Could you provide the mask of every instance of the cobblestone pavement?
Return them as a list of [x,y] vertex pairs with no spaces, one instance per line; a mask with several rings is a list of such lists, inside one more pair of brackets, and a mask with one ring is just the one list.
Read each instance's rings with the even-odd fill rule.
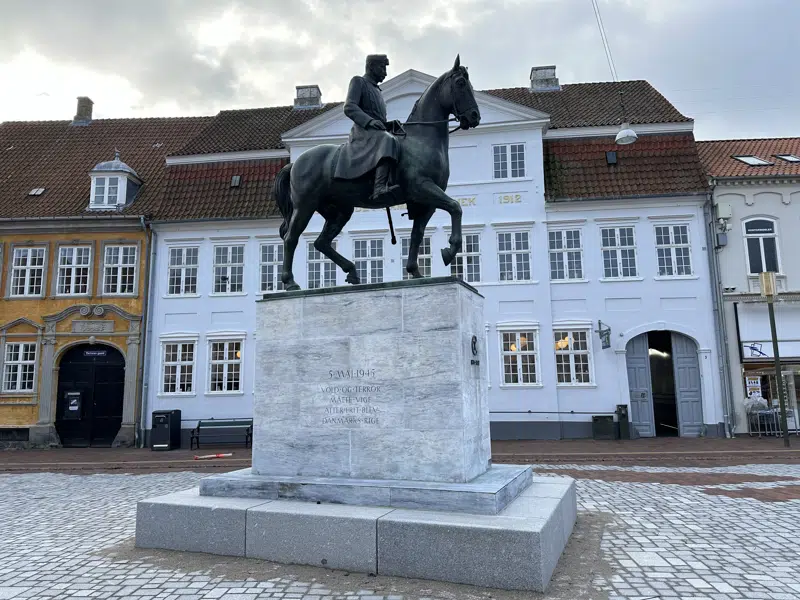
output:
[[[602,515],[605,520],[596,537],[602,561],[581,573],[570,555],[579,551],[570,543],[548,598],[733,600],[738,599],[790,600],[800,598],[800,494],[788,493],[776,499],[759,499],[758,491],[800,491],[800,465],[760,465],[708,468],[622,467],[574,465],[535,465],[539,472],[576,476],[579,488],[579,525]],[[300,578],[281,573],[278,567],[237,571],[237,577],[220,575],[214,564],[259,563],[245,559],[209,559],[208,568],[180,568],[180,564],[151,560],[145,552],[132,547],[136,500],[194,486],[202,475],[190,472],[139,475],[121,474],[72,475],[45,473],[0,475],[0,600],[30,598],[134,598],[161,600],[257,600],[274,598],[312,600],[396,600],[486,598],[534,598],[543,596],[447,585],[387,586],[383,577],[338,578],[336,586],[329,586],[324,570],[307,567]],[[567,591],[557,582],[583,577],[592,584]],[[351,588],[342,587],[341,580],[353,584]],[[115,552],[127,544],[128,551]]]

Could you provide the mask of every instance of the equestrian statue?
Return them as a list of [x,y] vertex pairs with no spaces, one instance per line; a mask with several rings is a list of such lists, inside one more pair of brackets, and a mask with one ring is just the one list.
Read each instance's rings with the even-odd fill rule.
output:
[[[316,146],[282,168],[275,179],[274,198],[283,218],[279,233],[284,242],[284,260],[281,278],[287,291],[300,289],[293,276],[293,259],[299,239],[316,211],[324,218],[325,223],[313,246],[347,273],[346,282],[353,284],[361,283],[355,265],[335,250],[331,244],[350,219],[356,207],[377,209],[406,204],[408,217],[413,221],[406,269],[412,277],[419,278],[418,254],[427,224],[437,208],[447,211],[451,216],[452,228],[448,247],[441,250],[444,265],[450,265],[462,246],[461,205],[445,193],[449,177],[449,136],[453,131],[478,127],[480,114],[466,67],[461,66],[459,56],[451,68],[433,82],[417,100],[406,123],[387,121],[386,105],[378,84],[385,79],[388,62],[386,55],[368,55],[365,75],[352,77],[343,111],[353,122],[348,142],[340,146],[328,144]],[[458,127],[450,131],[450,121],[458,121]]]

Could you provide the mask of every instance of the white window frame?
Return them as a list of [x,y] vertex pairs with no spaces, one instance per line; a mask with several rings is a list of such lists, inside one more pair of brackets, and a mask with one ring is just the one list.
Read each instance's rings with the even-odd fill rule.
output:
[[[601,259],[603,275],[599,280],[603,281],[642,280],[640,269],[639,258],[637,248],[637,236],[636,227],[632,224],[609,224],[603,223],[599,228],[599,237],[601,252]],[[635,267],[635,272],[631,275],[623,275],[623,264],[622,251],[624,250],[633,252],[633,259]],[[621,246],[620,243],[621,236],[619,231],[623,229],[630,229],[633,236],[633,245],[629,246]],[[605,246],[603,233],[606,229],[614,231],[614,246]],[[609,258],[610,263],[617,268],[618,276],[609,275],[606,269],[606,252],[613,253]]]
[[[517,180],[526,178],[527,168],[527,154],[525,142],[511,142],[513,143],[497,144],[492,145],[492,180]],[[519,153],[521,148],[521,172],[519,172],[519,164],[517,164],[517,174],[514,176],[514,152]],[[500,158],[500,168],[498,173],[498,168],[497,159]],[[505,166],[505,175],[503,175],[503,163]]]
[[[110,243],[104,245],[102,249],[103,255],[103,262],[102,275],[99,282],[102,290],[102,296],[117,296],[132,297],[137,295],[139,263],[139,248],[138,244],[132,243]],[[128,269],[133,268],[132,283],[132,288],[130,292],[121,292],[123,269]],[[107,277],[112,270],[116,270],[117,274],[116,285],[112,290],[107,287]],[[119,262],[113,264],[108,262],[109,252],[112,248],[119,248]],[[134,255],[133,263],[123,263],[122,260],[126,249],[133,249]]]
[[[744,240],[744,249],[748,277],[758,277],[758,273],[752,271],[748,243],[748,239],[759,239],[759,244],[761,257],[762,267],[766,268],[764,241],[765,238],[774,238],[775,242],[777,267],[776,275],[783,275],[780,247],[780,242],[778,230],[778,222],[776,218],[765,216],[752,216],[742,221],[742,233]],[[760,220],[772,223],[773,229],[773,234],[759,234],[747,233],[747,223]]]
[[[353,262],[362,284],[371,283],[381,283],[386,281],[386,246],[384,237],[373,236],[354,237],[352,247]],[[366,244],[366,256],[360,257],[357,256],[357,244]],[[380,276],[376,277],[373,271],[376,263],[380,264]],[[373,255],[373,244],[380,248],[380,255]]]
[[[169,337],[165,336],[161,338],[161,357],[160,382],[158,396],[181,397],[192,397],[196,396],[197,384],[197,372],[198,336],[183,336],[174,334]],[[191,378],[190,383],[191,387],[191,391],[179,391],[182,372],[182,367],[191,366]],[[164,389],[166,384],[166,368],[169,366],[176,366],[175,381],[176,391],[167,391]],[[189,345],[193,346],[192,361],[184,361],[180,359],[183,345]],[[178,360],[167,362],[166,353],[168,345],[178,345],[177,354]]]
[[[425,235],[420,245],[418,256],[418,267],[423,277],[431,277],[432,269],[432,239],[430,235]],[[413,278],[406,270],[406,268],[411,241],[410,234],[400,238],[401,260],[401,279],[406,280]]]
[[[259,245],[259,288],[262,293],[273,293],[279,291],[283,291],[285,287],[281,279],[284,253],[284,246],[282,240],[263,240]],[[264,261],[264,250],[270,246],[274,247],[273,251],[274,261]],[[264,284],[271,284],[272,289],[268,289],[269,285]],[[272,274],[268,273],[272,267]]]
[[[38,366],[39,354],[39,345],[37,341],[6,341],[2,348],[2,382],[0,382],[2,394],[23,395],[28,395],[35,394],[37,389]],[[19,388],[23,372],[28,371],[24,367],[29,367],[32,371],[32,379],[30,388]],[[15,382],[17,387],[14,389],[9,389],[7,375],[9,367],[17,367]],[[19,359],[11,362],[8,355],[10,348],[15,346],[19,346]],[[33,348],[33,359],[23,360],[23,346],[29,346]]]
[[[316,289],[336,286],[338,282],[338,266],[330,259],[315,248],[313,241],[307,241],[306,250],[307,284],[308,289]],[[311,279],[312,271],[312,265],[318,265],[319,273],[319,285]],[[335,251],[338,243],[335,239],[331,244]]]
[[[555,359],[555,378],[557,387],[596,387],[596,382],[594,368],[593,345],[592,335],[593,331],[591,323],[580,321],[553,321],[551,340],[554,356],[570,356],[570,382],[559,382],[558,365],[558,358]],[[572,345],[572,336],[576,333],[584,333],[586,337],[586,350],[573,350],[568,346],[566,350],[557,347],[556,335],[559,331],[567,334],[570,346]],[[574,356],[586,354],[588,363],[589,382],[576,381],[576,372]]]
[[[12,245],[9,255],[10,264],[8,274],[8,281],[7,296],[10,298],[42,298],[46,295],[47,283],[46,277],[48,262],[48,247],[45,245]],[[16,273],[24,271],[24,289],[23,293],[15,293],[15,287]],[[40,271],[39,282],[40,280],[40,290],[36,293],[29,293],[32,278],[35,271]],[[32,251],[41,251],[41,265],[30,265]],[[17,255],[20,251],[25,251],[25,266],[15,266]]]
[[[497,264],[498,268],[498,281],[502,283],[534,283],[533,276],[532,243],[532,232],[526,228],[504,228],[496,230],[496,245],[498,260]],[[512,279],[502,279],[502,275],[503,271],[502,267],[501,256],[512,255]],[[519,277],[518,261],[515,256],[520,254],[527,254],[528,271],[529,277],[523,279]],[[511,234],[512,249],[500,251],[500,244],[501,236]],[[527,238],[527,249],[523,250],[519,249],[517,235],[524,234]]]
[[[463,243],[462,250],[456,255],[455,259],[451,265],[451,275],[459,277],[464,281],[468,283],[481,283],[482,279],[481,249],[482,241],[480,232],[471,232],[465,230],[462,234]],[[472,275],[469,275],[469,266],[474,267]],[[470,237],[478,241],[476,245],[469,240]],[[475,271],[477,271],[477,277],[475,277]],[[460,269],[461,275],[458,274]],[[477,250],[474,248],[477,245]]]
[[[61,243],[57,244],[55,250],[55,258],[53,268],[53,275],[51,284],[54,296],[62,298],[75,297],[88,297],[92,295],[93,277],[95,251],[93,242],[84,242]],[[75,252],[79,248],[85,248],[89,250],[88,259],[88,264],[77,265],[73,264],[67,265],[61,265],[62,254],[62,250],[68,249],[73,251],[73,261]],[[74,292],[75,288],[75,272],[80,269],[86,269],[86,291],[78,293]],[[61,292],[61,282],[63,271],[67,270],[71,271],[71,279],[70,292],[65,293]]]
[[[587,281],[584,268],[584,257],[583,244],[584,236],[582,227],[560,227],[548,229],[548,262],[550,278],[551,282],[559,283],[576,282],[583,282]],[[554,277],[553,259],[560,254],[564,269],[564,277]],[[573,275],[569,265],[571,256],[577,254],[579,271]],[[578,241],[578,247],[569,247],[569,242],[568,235],[577,233]],[[560,242],[561,248],[553,248],[553,241]]]
[[[498,350],[500,373],[500,388],[543,388],[542,377],[542,372],[540,336],[540,327],[537,321],[510,321],[497,324],[496,328],[498,336]],[[535,381],[511,383],[506,381],[505,356],[516,356],[517,372],[521,379],[521,355],[533,355],[534,361]],[[519,342],[519,337],[525,333],[532,333],[534,350],[523,352],[519,350],[505,351],[504,340],[504,334],[516,334],[516,341]]]
[[[243,242],[230,242],[226,243],[218,243],[213,245],[212,263],[212,292],[208,295],[215,296],[241,296],[247,294],[245,287],[245,270],[247,259],[247,245]],[[239,289],[235,290],[232,289],[231,277],[234,269],[239,269],[240,275]],[[234,248],[241,248],[241,262],[233,262]],[[225,278],[224,285],[224,291],[218,291],[217,280],[218,275]],[[226,249],[225,262],[217,262],[218,258],[218,249]]]
[[[694,257],[692,253],[692,249],[691,228],[688,222],[666,222],[654,224],[653,236],[656,264],[656,275],[655,279],[689,279],[696,278],[694,270]],[[685,247],[688,251],[690,273],[677,274],[677,264],[676,249]],[[673,274],[662,274],[659,264],[659,250],[667,250],[673,269]],[[686,230],[686,243],[675,243],[674,227],[684,227]],[[669,244],[663,245],[658,244],[658,228],[667,228],[669,232]]]
[[[125,203],[124,194],[125,196],[127,178],[120,175],[110,175],[92,176],[92,192],[91,196],[90,207],[95,208],[114,208]],[[116,196],[114,202],[108,202],[111,197],[109,192],[112,187],[116,187]],[[98,185],[102,182],[102,186]],[[101,193],[98,192],[102,189]]]
[[[219,332],[214,332],[207,335],[207,368],[206,387],[205,394],[213,396],[238,396],[244,394],[245,376],[245,344],[246,334],[243,332],[227,333]],[[238,364],[239,368],[239,390],[212,390],[212,371],[215,364],[223,364],[223,385],[227,388],[229,366],[233,364]],[[229,343],[238,343],[240,355],[237,360],[230,360],[225,358],[215,361],[213,357],[213,345],[220,343],[225,344],[224,356],[227,356]]]
[[[199,297],[198,287],[199,283],[199,265],[200,249],[199,245],[171,245],[167,247],[167,268],[166,297]],[[187,276],[190,270],[194,270],[194,292],[186,292],[187,280]],[[173,270],[178,272],[180,290],[176,293],[171,290]],[[192,264],[187,263],[187,250],[196,250],[196,262]],[[173,251],[181,251],[181,263],[172,265],[172,257]]]

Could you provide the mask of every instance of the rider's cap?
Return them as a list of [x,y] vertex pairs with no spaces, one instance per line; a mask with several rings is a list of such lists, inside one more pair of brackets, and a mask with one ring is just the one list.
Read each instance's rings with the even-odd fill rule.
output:
[[389,60],[386,54],[371,54],[367,56],[366,61],[367,64],[370,64],[378,62],[389,66]]

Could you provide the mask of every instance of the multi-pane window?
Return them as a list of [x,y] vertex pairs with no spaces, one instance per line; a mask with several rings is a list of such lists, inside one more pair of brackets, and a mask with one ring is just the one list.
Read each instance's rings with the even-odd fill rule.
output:
[[511,178],[519,178],[525,176],[525,148],[524,144],[509,144],[507,145],[497,145],[493,146],[493,171],[495,179],[500,179],[509,178],[509,172]]
[[776,227],[774,221],[766,219],[752,219],[744,223],[744,230],[747,253],[749,273],[754,276],[761,272],[780,272]]
[[634,227],[619,227],[617,228],[602,228],[601,232],[604,278],[631,278],[637,276]]
[[194,393],[194,376],[195,342],[171,342],[164,344],[163,365],[163,376],[162,393],[168,394]]
[[462,251],[456,257],[454,261],[451,265],[451,274],[456,276],[467,282],[481,282],[480,251],[480,234],[467,234],[463,236],[464,243]]
[[591,357],[589,345],[589,330],[555,330],[554,339],[557,374],[557,383],[562,384],[591,384],[591,370],[590,365]]
[[210,365],[209,392],[241,392],[242,341],[212,341],[210,345]]
[[43,292],[45,253],[45,248],[15,248],[13,253],[12,262],[11,285],[11,296],[40,296]]
[[498,234],[499,275],[501,281],[522,281],[531,279],[529,233],[525,232],[503,232]]
[[57,293],[61,295],[83,295],[88,293],[91,250],[89,246],[63,246],[59,248],[58,267]]
[[92,205],[105,205],[116,206],[118,202],[119,184],[119,177],[96,177],[94,181],[94,193]]
[[137,246],[106,246],[105,250],[104,263],[103,293],[107,295],[112,294],[133,294],[135,290],[135,278],[137,255]]
[[218,294],[235,293],[243,292],[244,255],[244,245],[215,246],[214,251],[214,293]]
[[537,345],[536,332],[532,330],[501,333],[504,384],[538,384],[537,365]]
[[354,240],[354,261],[357,273],[360,279],[361,283],[379,283],[383,281],[383,239]]
[[168,295],[192,295],[197,293],[198,263],[199,247],[192,247],[180,248],[174,247],[169,249],[169,268]]
[[581,230],[555,230],[548,232],[550,268],[550,280],[562,280],[583,279]]
[[[430,277],[431,273],[431,237],[424,237],[420,245],[418,255],[418,267],[420,272],[423,277]],[[401,238],[402,262],[402,279],[411,279],[411,274],[406,271],[408,257],[410,245],[410,237]]]
[[[336,264],[315,248],[313,242],[308,242],[308,250],[307,254],[308,266],[308,288],[312,289],[326,287],[331,287],[336,285],[337,277]],[[336,241],[331,244],[334,250],[336,249]]]
[[655,226],[656,244],[659,276],[687,276],[692,274],[688,225],[673,225],[669,226]]
[[5,347],[3,382],[3,392],[18,392],[33,391],[35,384],[36,358],[36,343],[7,343]]
[[284,247],[282,243],[263,243],[260,248],[260,278],[261,284],[260,288],[262,292],[267,292],[283,290],[284,285],[281,279],[281,273],[284,257]]

